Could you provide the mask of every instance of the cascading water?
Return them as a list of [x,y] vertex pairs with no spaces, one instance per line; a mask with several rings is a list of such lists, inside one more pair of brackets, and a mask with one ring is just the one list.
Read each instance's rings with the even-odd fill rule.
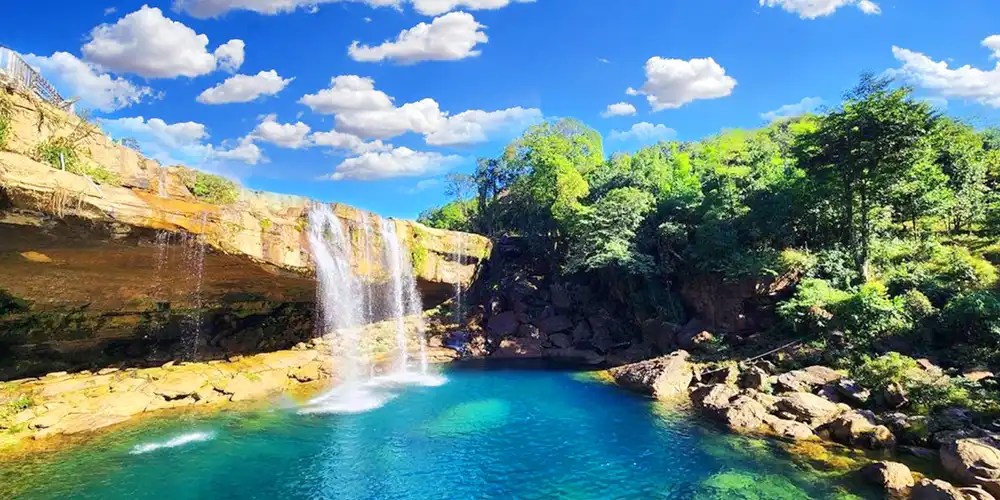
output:
[[[202,235],[196,235],[188,234],[185,239],[186,246],[184,254],[184,264],[186,268],[192,271],[191,278],[193,280],[190,311],[186,316],[183,323],[184,341],[186,345],[186,359],[196,359],[201,338],[203,324],[202,311],[203,302],[202,293],[204,278],[204,264],[207,245]],[[207,225],[207,212],[201,212],[201,230],[204,231]]]
[[[379,220],[379,233],[382,244],[383,263],[389,275],[388,287],[373,287],[372,245],[372,225],[366,213],[362,220],[363,239],[361,252],[354,252],[347,229],[329,206],[318,204],[310,207],[308,238],[319,284],[317,295],[322,335],[333,339],[336,346],[334,356],[342,370],[342,383],[329,392],[314,399],[301,411],[305,413],[355,413],[377,408],[396,395],[392,391],[401,384],[438,385],[444,383],[443,377],[428,374],[428,365],[421,314],[422,305],[408,252],[403,252],[393,221]],[[381,377],[375,375],[375,366],[368,361],[361,351],[368,322],[388,320],[395,330],[397,352],[392,373]],[[418,372],[410,372],[407,328],[407,317],[414,324],[419,342],[420,363]],[[357,271],[360,263],[351,259],[362,260],[368,274],[363,280]],[[376,318],[376,305],[384,306]],[[375,294],[376,290],[386,290],[384,294]]]
[[[455,320],[457,324],[462,325],[464,318],[464,310],[463,297],[464,291],[462,282],[460,279],[455,282],[455,294],[454,298],[455,310]],[[459,265],[466,265],[467,241],[467,237],[465,233],[458,233],[457,238],[458,238],[457,251],[453,256]]]

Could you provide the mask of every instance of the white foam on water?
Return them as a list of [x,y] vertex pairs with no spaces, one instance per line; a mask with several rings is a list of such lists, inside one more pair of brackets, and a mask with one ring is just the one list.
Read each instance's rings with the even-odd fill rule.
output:
[[388,384],[391,385],[414,385],[428,387],[438,387],[443,385],[447,382],[447,378],[439,374],[404,371],[402,372],[396,372],[373,378],[370,383],[378,385]]
[[214,433],[210,432],[193,432],[177,436],[166,441],[147,443],[134,446],[129,454],[138,455],[166,448],[173,448],[185,445],[190,443],[207,441],[214,438]]
[[373,391],[363,386],[351,386],[339,387],[308,402],[305,408],[300,409],[298,413],[303,414],[327,413],[334,414],[354,414],[367,412],[381,407],[397,396],[388,392]]

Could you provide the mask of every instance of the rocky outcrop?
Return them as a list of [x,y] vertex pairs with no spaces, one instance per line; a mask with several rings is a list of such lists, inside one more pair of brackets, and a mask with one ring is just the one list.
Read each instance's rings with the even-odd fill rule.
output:
[[961,491],[948,482],[941,480],[937,480],[921,479],[912,489],[910,498],[913,500],[965,500],[966,498]]
[[618,384],[628,388],[654,396],[658,399],[665,400],[687,395],[688,388],[693,378],[693,368],[688,361],[689,355],[686,351],[676,351],[671,354],[633,364],[612,368],[609,372]]
[[776,378],[775,387],[776,391],[793,392],[812,392],[824,385],[836,382],[844,376],[840,373],[825,366],[817,365],[798,370],[791,371],[780,375]]
[[902,498],[915,485],[912,473],[906,465],[896,462],[881,461],[869,464],[861,469],[861,474],[869,481],[885,490],[888,495],[892,497]]
[[777,401],[776,407],[780,414],[787,415],[790,419],[805,423],[814,429],[826,424],[832,420],[843,410],[838,405],[818,396],[812,394],[799,392],[786,395]]
[[971,485],[980,485],[994,496],[1000,496],[1000,451],[998,442],[992,438],[985,437],[981,438],[966,438],[944,443],[940,450],[941,464],[952,477],[964,483]]
[[853,410],[842,413],[838,416],[828,425],[834,440],[846,445],[874,449],[885,449],[894,447],[896,442],[894,435],[886,426],[876,425],[874,415],[867,412]]

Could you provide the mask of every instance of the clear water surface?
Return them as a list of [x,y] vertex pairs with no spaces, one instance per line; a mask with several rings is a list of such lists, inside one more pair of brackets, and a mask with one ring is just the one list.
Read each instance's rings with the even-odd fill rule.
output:
[[528,370],[454,370],[447,373],[447,382],[437,387],[391,386],[379,389],[384,405],[361,413],[302,412],[302,407],[287,401],[265,410],[222,411],[214,414],[175,416],[131,425],[70,449],[0,464],[0,498],[49,499],[422,499],[770,499],[879,498],[842,482],[840,475],[821,473],[778,456],[769,442],[730,436],[707,427],[697,420],[666,411],[648,400],[567,372]]

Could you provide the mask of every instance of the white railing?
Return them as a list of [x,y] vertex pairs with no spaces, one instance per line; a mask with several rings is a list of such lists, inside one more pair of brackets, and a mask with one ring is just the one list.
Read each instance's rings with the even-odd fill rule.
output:
[[4,81],[18,89],[33,92],[46,101],[56,106],[64,108],[73,104],[61,97],[57,90],[43,77],[29,65],[25,61],[18,53],[0,44],[0,80]]

